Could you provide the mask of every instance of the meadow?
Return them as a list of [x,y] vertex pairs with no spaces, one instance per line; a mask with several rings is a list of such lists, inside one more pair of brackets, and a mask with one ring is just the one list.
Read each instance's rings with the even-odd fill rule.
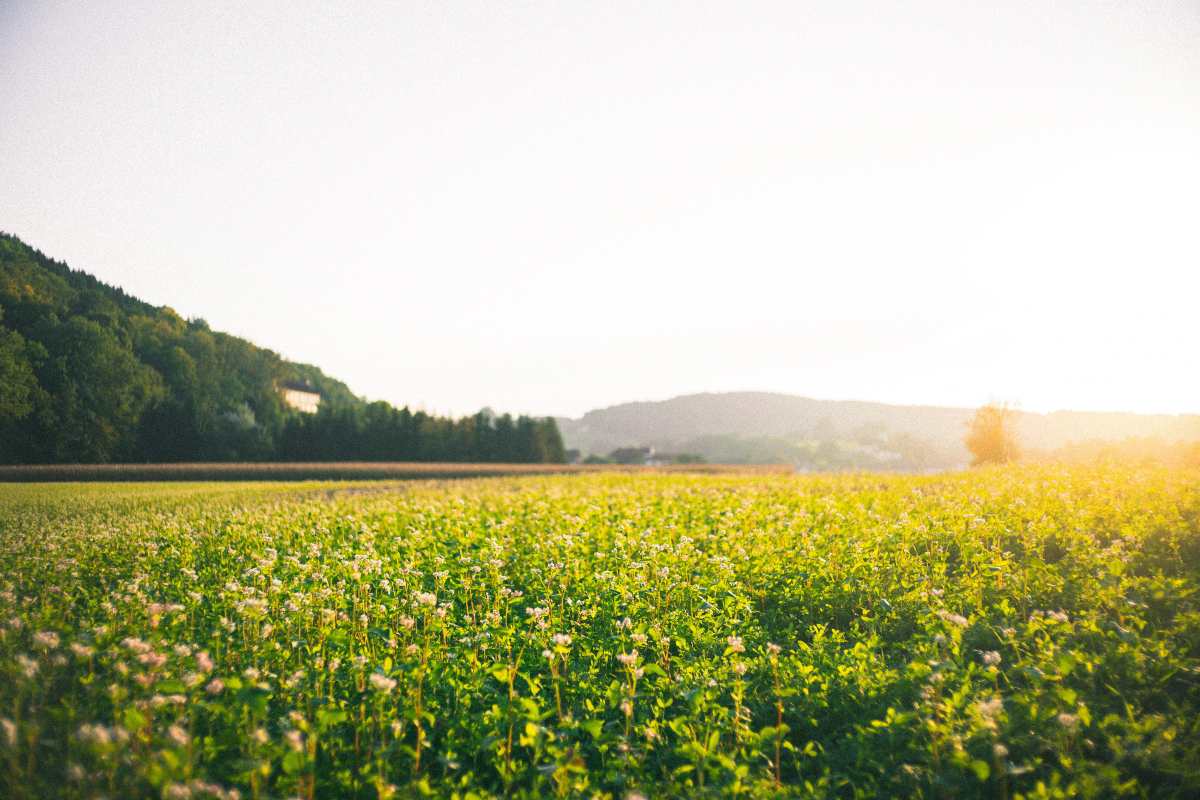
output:
[[1150,468],[1025,466],[937,476],[557,475],[407,483],[0,485],[0,796],[8,798],[653,797],[1200,797],[1200,472]]

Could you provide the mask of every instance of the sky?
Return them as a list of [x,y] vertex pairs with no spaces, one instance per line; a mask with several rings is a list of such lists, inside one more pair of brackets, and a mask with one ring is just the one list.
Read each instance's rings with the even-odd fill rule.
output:
[[1196,354],[1200,339],[1200,2],[620,2],[478,3],[134,2],[81,4],[11,0],[0,5],[0,230],[130,293],[325,370],[364,396],[456,415],[483,408],[575,416],[595,407],[703,391],[766,390],[824,398],[965,406],[1003,399],[1035,412],[1062,409],[1200,413]]

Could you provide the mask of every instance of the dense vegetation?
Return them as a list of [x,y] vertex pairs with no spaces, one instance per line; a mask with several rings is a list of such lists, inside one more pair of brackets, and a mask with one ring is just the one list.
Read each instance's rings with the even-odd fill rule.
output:
[[[485,414],[454,420],[360,400],[344,385],[311,366],[293,363],[237,337],[211,330],[202,319],[185,320],[168,307],[156,308],[37,252],[14,237],[0,234],[0,463],[149,461],[330,460],[562,462],[562,441],[554,421]],[[321,411],[314,415],[297,414],[283,403],[278,387],[287,381],[308,384],[322,395]]]
[[7,797],[541,797],[784,796],[807,797],[1197,797],[1200,785],[1200,473],[1192,471],[1008,467],[940,477],[576,476],[411,485],[403,492],[304,486],[249,488],[226,485],[0,486],[0,795]]

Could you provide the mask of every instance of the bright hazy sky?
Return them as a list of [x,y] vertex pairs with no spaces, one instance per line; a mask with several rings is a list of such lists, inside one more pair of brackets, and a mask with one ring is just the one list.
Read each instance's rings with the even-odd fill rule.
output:
[[1051,2],[508,3],[8,2],[0,3],[0,229],[132,293],[322,368],[364,395],[455,414],[496,409],[576,415],[593,407],[700,391],[769,390],[826,398],[965,405],[1006,398],[1031,411],[1061,408],[1200,412],[1200,3]]

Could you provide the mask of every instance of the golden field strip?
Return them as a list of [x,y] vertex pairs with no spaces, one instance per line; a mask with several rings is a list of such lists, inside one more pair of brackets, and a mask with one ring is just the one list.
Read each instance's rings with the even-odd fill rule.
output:
[[615,465],[496,463],[356,462],[283,462],[261,463],[194,462],[190,463],[126,464],[0,465],[0,482],[117,481],[382,480],[442,479],[502,476],[600,473],[604,472],[712,474],[729,473],[756,474],[791,473],[792,467],[785,465],[765,465],[761,466],[706,464],[673,465],[652,467]]

